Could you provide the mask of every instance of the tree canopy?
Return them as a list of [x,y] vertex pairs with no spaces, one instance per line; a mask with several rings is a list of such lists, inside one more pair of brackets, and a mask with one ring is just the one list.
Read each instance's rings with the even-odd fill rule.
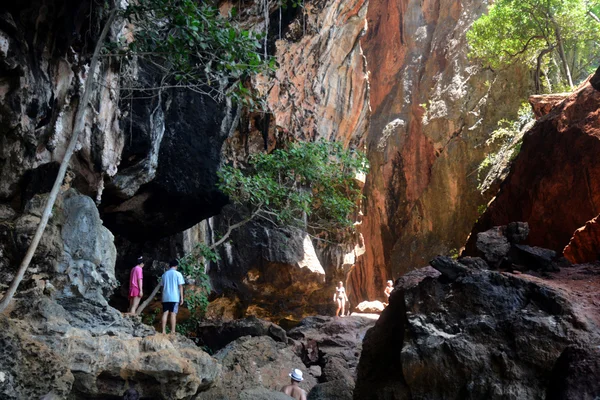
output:
[[259,218],[279,226],[296,226],[317,231],[324,230],[333,231],[353,227],[352,213],[357,210],[361,194],[361,187],[356,178],[357,174],[367,172],[368,166],[365,155],[359,151],[351,149],[344,149],[342,145],[334,142],[319,141],[293,143],[286,149],[279,149],[272,152],[252,155],[246,168],[238,168],[231,166],[224,166],[219,173],[219,188],[230,197],[230,201],[246,206],[253,218]]
[[[262,58],[259,53],[261,47],[260,40],[264,34],[244,29],[231,21],[236,9],[229,15],[223,16],[218,9],[209,3],[199,2],[195,0],[140,0],[130,3],[123,13],[132,35],[125,35],[119,43],[115,43],[111,46],[118,54],[143,61],[163,77],[159,87],[172,86],[195,90],[219,99],[229,96],[247,100],[249,92],[243,85],[244,80],[250,76],[274,67],[274,57],[269,60]],[[158,88],[138,87],[137,90],[147,91]],[[128,89],[136,90],[135,86]]]
[[536,92],[561,90],[572,87],[575,82],[588,76],[600,62],[600,20],[597,16],[600,6],[600,0],[499,0],[490,6],[489,12],[478,19],[466,35],[471,49],[470,56],[495,69],[502,68],[517,62],[522,63],[534,69],[534,77]]

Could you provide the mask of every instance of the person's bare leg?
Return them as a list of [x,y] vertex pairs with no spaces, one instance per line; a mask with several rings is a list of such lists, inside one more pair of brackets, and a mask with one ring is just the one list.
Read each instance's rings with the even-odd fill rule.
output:
[[343,298],[341,301],[341,316],[344,317],[345,317],[345,301]]
[[175,334],[176,330],[176,318],[177,314],[172,312],[170,312],[170,318],[171,334]]
[[341,309],[341,302],[338,298],[337,303],[337,307],[338,305],[336,312],[336,317],[340,316],[339,315],[339,313]]
[[162,334],[166,334],[166,328],[167,320],[169,312],[168,311],[164,311],[162,317],[161,322],[162,330]]
[[131,297],[129,297],[129,306],[126,314],[131,314],[131,310],[133,305],[133,298]]
[[134,316],[136,312],[140,302],[141,298],[142,297],[135,297],[133,298],[130,313]]

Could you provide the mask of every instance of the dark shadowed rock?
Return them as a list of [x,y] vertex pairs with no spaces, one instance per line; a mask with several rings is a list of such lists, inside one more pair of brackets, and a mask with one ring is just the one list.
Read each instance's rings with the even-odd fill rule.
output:
[[505,230],[505,234],[508,240],[512,244],[518,244],[524,242],[527,238],[529,234],[529,226],[527,222],[512,222],[507,225]]
[[422,268],[411,271],[397,279],[394,286],[395,290],[398,289],[408,289],[417,286],[423,279],[430,278],[436,278],[441,275],[439,271],[434,268],[430,266],[427,266]]
[[287,343],[287,336],[285,331],[279,326],[267,321],[261,320],[252,316],[243,319],[220,323],[216,322],[203,322],[199,324],[196,330],[197,337],[200,345],[208,346],[212,351],[216,352],[238,338],[245,336],[268,336],[278,342]]
[[493,269],[497,269],[504,261],[510,249],[510,244],[504,232],[505,227],[498,226],[483,232],[478,233],[476,244],[477,254],[481,256],[488,264]]
[[474,269],[483,270],[487,270],[489,269],[489,265],[482,258],[476,257],[472,257],[466,256],[468,257],[462,257],[458,259],[458,262],[470,268]]
[[310,392],[307,397],[308,400],[329,400],[333,399],[340,400],[353,400],[353,386],[350,386],[346,380],[336,380],[317,384]]
[[545,271],[557,271],[559,266],[555,263],[556,257],[556,252],[546,249],[524,245],[512,245],[509,256],[511,261],[518,266],[522,266],[526,269]]
[[239,395],[239,400],[288,400],[293,399],[287,395],[280,391],[276,391],[263,388],[254,388],[252,389],[243,390]]
[[591,311],[575,306],[565,290],[560,290],[538,278],[528,280],[498,272],[473,270],[448,284],[441,279],[424,279],[417,287],[393,292],[389,306],[384,311],[375,327],[368,332],[363,345],[354,396],[356,400],[403,399],[439,400],[444,399],[537,399],[545,397],[548,379],[557,359],[568,345],[580,343],[594,343],[600,339],[598,333],[590,328]]
[[454,281],[460,277],[465,275],[470,271],[467,267],[449,257],[444,256],[440,256],[435,258],[430,262],[431,266],[437,270],[441,273],[443,277],[450,281]]
[[594,89],[600,91],[600,67],[598,67],[598,68],[590,80],[590,83]]
[[354,374],[352,372],[348,367],[348,363],[340,357],[334,356],[324,356],[324,366],[322,372],[321,381],[328,382],[343,380],[346,381],[347,385],[353,389],[354,388],[355,380]]
[[550,377],[546,400],[595,400],[600,398],[600,348],[596,346],[592,348],[587,348],[568,346],[563,352],[556,362],[553,369]]

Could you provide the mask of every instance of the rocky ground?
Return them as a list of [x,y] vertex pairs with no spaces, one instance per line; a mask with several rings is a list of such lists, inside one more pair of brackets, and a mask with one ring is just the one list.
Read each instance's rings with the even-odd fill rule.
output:
[[278,392],[289,380],[288,373],[295,368],[303,369],[305,378],[301,385],[310,395],[310,399],[330,399],[334,395],[340,399],[351,399],[355,380],[355,371],[365,333],[376,322],[374,316],[353,316],[345,318],[311,317],[289,332],[274,324],[253,317],[220,324],[207,323],[200,328],[197,336],[202,347],[180,335],[162,335],[133,318],[124,318],[118,311],[85,300],[55,301],[43,296],[18,300],[7,314],[0,316],[0,323],[4,328],[0,332],[0,399],[39,398],[50,393],[60,399],[117,399],[128,388],[136,388],[145,399],[249,399],[253,400],[287,398]]
[[481,257],[466,257],[456,260],[446,257],[436,257],[429,267],[409,273],[397,282],[388,307],[382,314],[374,329],[367,333],[358,369],[358,377],[354,399],[593,399],[600,394],[598,386],[598,347],[600,343],[599,306],[600,263],[571,265],[552,251],[518,244],[527,238],[528,228],[527,224],[511,224],[480,233],[477,238],[477,248]]

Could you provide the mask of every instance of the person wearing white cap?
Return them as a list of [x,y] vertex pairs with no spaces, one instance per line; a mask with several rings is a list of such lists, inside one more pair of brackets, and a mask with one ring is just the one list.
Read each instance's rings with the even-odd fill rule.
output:
[[386,302],[383,303],[385,307],[386,306],[387,306],[389,302],[389,298],[394,288],[392,280],[388,280],[387,283],[387,285],[384,290],[384,294],[386,297]]
[[291,379],[291,383],[289,385],[282,387],[282,392],[291,397],[297,400],[307,400],[306,393],[303,389],[299,387],[299,382],[303,381],[303,372],[299,369],[294,369],[289,375]]

